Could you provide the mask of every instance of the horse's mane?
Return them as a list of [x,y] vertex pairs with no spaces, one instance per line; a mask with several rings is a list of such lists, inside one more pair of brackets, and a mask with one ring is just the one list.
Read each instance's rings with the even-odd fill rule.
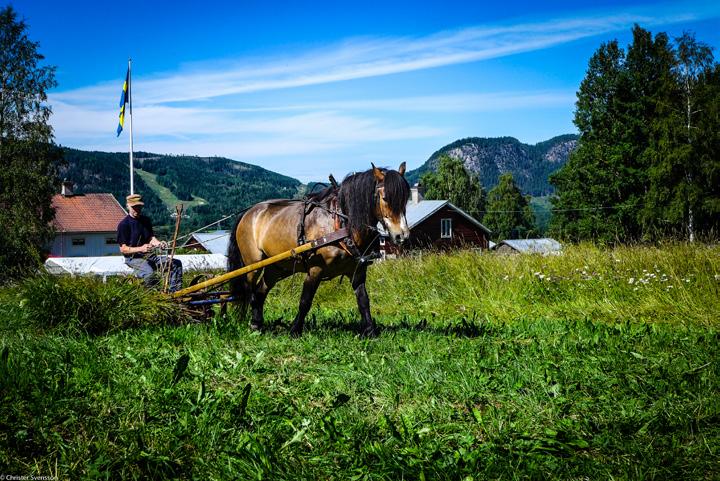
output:
[[[375,191],[376,183],[372,168],[368,171],[347,175],[341,184],[338,193],[340,206],[344,214],[348,216],[348,227],[355,232],[359,232],[368,227],[375,227],[376,220],[374,216],[375,208]],[[409,184],[397,171],[381,169],[385,175],[384,181],[385,199],[393,212],[398,214],[402,212],[406,205],[410,192]]]

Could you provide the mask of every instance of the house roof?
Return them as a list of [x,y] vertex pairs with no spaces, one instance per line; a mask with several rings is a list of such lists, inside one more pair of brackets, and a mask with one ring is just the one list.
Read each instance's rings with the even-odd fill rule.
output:
[[[422,200],[417,203],[409,200],[406,206],[406,217],[408,224],[408,228],[411,230],[435,213],[444,207],[448,206],[463,216],[470,222],[490,235],[491,231],[470,215],[447,200]],[[380,221],[377,226],[381,234],[385,234],[385,229]]]
[[118,224],[127,214],[111,193],[96,193],[91,194],[66,196],[58,194],[53,197],[52,204],[55,210],[55,217],[53,224],[57,231],[62,232],[115,232]]
[[212,232],[198,233],[194,233],[183,246],[186,247],[190,245],[196,248],[198,243],[209,252],[213,254],[227,254],[230,236],[229,230],[217,230]]
[[507,245],[517,251],[527,253],[547,254],[561,251],[562,247],[559,242],[551,238],[541,238],[537,239],[517,239],[505,240],[497,244],[496,249],[503,245]]
[[447,206],[456,211],[464,217],[470,222],[483,230],[489,234],[491,231],[474,218],[458,207],[447,200],[422,200],[417,203],[409,201],[406,207],[406,218],[410,229],[421,223],[426,219],[444,207]]

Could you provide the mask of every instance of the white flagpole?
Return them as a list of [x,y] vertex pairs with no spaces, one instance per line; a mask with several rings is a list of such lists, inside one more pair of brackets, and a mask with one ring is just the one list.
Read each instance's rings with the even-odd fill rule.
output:
[[134,194],[134,178],[133,155],[133,140],[132,117],[132,97],[131,74],[131,58],[128,61],[128,98],[129,104],[130,136],[130,150],[129,154],[130,166],[130,195]]

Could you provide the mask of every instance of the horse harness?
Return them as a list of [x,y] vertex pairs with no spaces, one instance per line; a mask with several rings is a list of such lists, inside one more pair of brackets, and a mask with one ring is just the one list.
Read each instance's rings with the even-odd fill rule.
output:
[[[309,199],[306,197],[301,201],[304,203],[299,223],[298,222],[297,233],[298,237],[297,241],[298,245],[302,245],[307,242],[305,228],[305,218],[316,207],[325,210],[333,215],[333,222],[334,232],[324,237],[331,238],[335,241],[339,240],[337,245],[342,249],[350,256],[357,259],[362,263],[370,263],[379,256],[373,254],[363,256],[353,238],[352,234],[347,226],[349,220],[347,215],[343,213],[339,201],[337,184],[333,183],[334,191],[328,205]],[[378,196],[382,194],[383,187],[376,185],[374,196],[374,202],[377,202]],[[303,255],[302,260],[306,263],[306,259]]]

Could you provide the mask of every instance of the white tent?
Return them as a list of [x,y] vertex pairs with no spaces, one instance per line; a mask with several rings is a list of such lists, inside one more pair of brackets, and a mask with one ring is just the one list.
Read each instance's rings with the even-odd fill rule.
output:
[[[122,256],[106,256],[104,257],[58,257],[48,258],[45,263],[46,270],[52,274],[87,275],[96,275],[105,277],[115,275],[132,275],[132,270],[126,265]],[[220,270],[225,270],[227,265],[227,259],[225,255],[219,254],[199,254],[197,255],[178,255],[174,257],[182,262],[184,272]]]

